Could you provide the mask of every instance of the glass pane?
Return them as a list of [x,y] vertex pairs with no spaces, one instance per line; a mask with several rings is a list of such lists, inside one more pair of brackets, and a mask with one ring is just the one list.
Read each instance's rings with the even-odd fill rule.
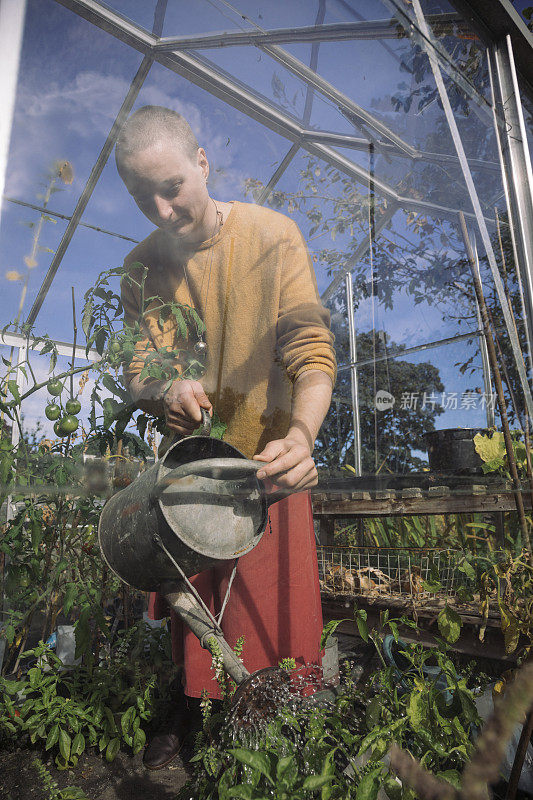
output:
[[[358,370],[363,473],[400,473],[422,470],[427,463],[427,448],[425,434],[433,429],[486,427],[486,403],[494,403],[494,397],[485,394],[480,358],[475,345],[458,343],[396,358],[387,358],[384,331],[367,329],[357,335],[358,359],[366,362]],[[347,464],[354,466],[353,441],[353,422],[349,370],[341,368],[335,389],[334,399],[321,434],[318,451],[323,466],[335,470]],[[460,366],[471,358],[472,375],[461,375]],[[342,335],[337,327],[336,336]]]
[[147,31],[152,31],[154,23],[154,17],[157,6],[157,0],[110,0],[105,4],[118,14],[122,15],[126,19],[134,23]]
[[[356,23],[351,40],[281,43],[281,50],[306,65],[316,56],[318,74],[347,98],[332,99],[274,58],[253,46],[209,48],[192,53],[307,129],[339,135],[316,145],[300,142],[301,149],[282,170],[266,204],[297,221],[309,246],[320,292],[331,312],[339,364],[345,368],[350,361],[343,273],[352,270],[360,368],[364,469],[419,470],[425,459],[423,433],[431,428],[484,425],[483,380],[472,276],[457,218],[464,211],[471,239],[477,249],[483,285],[506,366],[511,418],[519,422],[523,406],[511,345],[493,275],[498,268],[511,303],[521,347],[525,351],[522,302],[507,217],[491,108],[484,49],[449,3],[428,1],[423,4],[490,241],[486,252],[449,123],[443,109],[428,56],[417,39],[400,28],[387,3],[360,2],[355,10],[341,0],[328,0],[323,23]],[[32,303],[64,231],[67,220],[11,202],[18,199],[70,217],[139,64],[142,56],[50,0],[32,7],[26,27],[5,202],[1,222],[4,320],[15,318],[25,279],[29,275],[24,314]],[[156,103],[184,113],[210,161],[210,193],[222,201],[264,202],[264,190],[293,143],[161,65],[154,64],[133,107]],[[154,230],[124,189],[112,157],[104,169],[41,310],[38,327],[62,341],[72,338],[71,289],[74,285],[78,322],[84,295],[102,269],[119,266],[134,244]],[[169,35],[314,26],[319,3],[258,4],[243,1],[234,9],[220,2],[168,3],[164,34]],[[342,369],[328,423],[342,434],[330,448],[334,465],[348,458],[353,427],[349,369]],[[111,7],[150,30],[156,3],[114,1]],[[378,390],[393,396],[393,407],[375,410]],[[411,352],[413,348],[453,338],[454,342],[437,348]],[[62,179],[56,160],[73,170],[73,181]],[[429,415],[422,406],[424,395],[435,398]],[[417,394],[417,408],[402,407],[413,392]],[[407,423],[410,438],[404,447],[399,436]],[[342,135],[356,138],[351,148]],[[477,401],[461,400],[469,392]]]
[[0,230],[0,276],[2,288],[0,295],[0,315],[2,326],[17,320],[22,321],[26,318],[32,302],[47,272],[53,254],[67,225],[64,221],[4,200],[2,212]]
[[[205,147],[210,164],[209,184],[212,196],[221,201],[240,200],[252,200],[247,194],[248,181],[267,182],[290,146],[285,140],[179,77],[156,64],[146,80],[134,108],[155,102],[180,111],[189,119],[200,144]],[[98,232],[79,226],[67,251],[51,289],[46,298],[39,316],[39,323],[53,336],[61,339],[70,338],[71,325],[70,316],[58,316],[56,312],[57,296],[69,302],[71,284],[75,286],[77,308],[81,312],[84,294],[102,270],[120,265],[135,243],[121,237],[125,237],[138,241],[149,235],[155,228],[144,216],[126,190],[117,172],[113,156],[111,156],[87,206],[83,221],[109,232]],[[256,157],[256,151],[249,146],[251,141],[263,155],[260,161]]]
[[[5,189],[6,197],[47,208],[42,218],[40,212],[4,201],[0,232],[2,239],[1,274],[4,281],[6,272],[30,273],[24,311],[28,312],[46,273],[66,225],[66,220],[54,216],[54,212],[69,217],[73,211],[141,60],[139,54],[51,0],[46,0],[27,12]],[[2,319],[15,319],[20,286],[15,282],[8,285],[2,297]],[[25,259],[30,258],[38,263],[28,268]]]
[[522,101],[522,109],[524,117],[524,122],[528,143],[530,158],[533,151],[533,99],[529,97],[522,91],[521,99]]
[[54,195],[52,208],[64,213],[71,212],[109,131],[141,60],[140,54],[51,0],[43,0],[34,11],[28,10],[20,63],[19,78],[7,173],[6,194],[35,203],[36,192],[43,192],[40,183],[57,159],[71,161],[75,179],[69,190]]
[[261,97],[266,98],[275,106],[292,117],[300,118],[303,112],[306,90],[306,84],[264,53],[258,52],[255,48],[238,46],[205,51],[198,51],[193,54],[210,67],[214,66],[219,71],[223,71],[230,76],[234,76]]
[[[165,15],[163,35],[167,37],[189,36],[226,31],[246,30],[255,28],[252,22],[242,18],[240,14],[234,12],[231,7],[222,3],[212,2],[208,0],[197,0],[193,3],[181,0],[174,2],[168,3]],[[251,12],[255,20],[258,14],[257,9]]]
[[[316,2],[304,2],[298,0],[282,3],[258,4],[252,0],[240,0],[232,5],[218,1],[198,0],[194,3],[180,1],[168,4],[165,20],[164,36],[175,36],[200,34],[212,31],[230,31],[235,29],[268,31],[283,28],[296,28],[315,25],[320,4]],[[372,0],[358,0],[357,9],[352,11],[347,4],[336,0],[328,0],[326,4],[326,21],[350,21],[354,19],[390,19],[390,13]]]
[[[419,48],[418,39],[407,36],[398,19],[390,28],[376,27],[374,34],[368,34],[368,27],[359,33],[353,32],[354,39],[345,41],[324,41],[317,46],[318,73],[350,99],[411,146],[424,150],[423,142],[443,117],[427,54]],[[492,112],[486,101],[491,97],[484,49],[470,31],[461,24],[437,23],[438,15],[433,13],[427,19],[433,22],[436,43],[444,55],[438,53],[445,81],[453,107],[459,117],[478,116],[483,128],[492,127]],[[308,45],[284,43],[283,49],[308,64]],[[447,130],[443,136],[442,131],[435,139],[436,151],[454,153],[453,144]],[[379,53],[380,69],[375,69],[376,53]],[[388,137],[382,132],[377,138],[386,141]],[[367,123],[370,134],[373,128],[371,120]],[[337,77],[343,75],[341,83]]]

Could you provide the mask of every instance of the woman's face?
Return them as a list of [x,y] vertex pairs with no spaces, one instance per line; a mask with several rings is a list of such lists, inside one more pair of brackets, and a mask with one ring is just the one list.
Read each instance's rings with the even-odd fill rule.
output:
[[165,139],[148,148],[123,157],[119,167],[120,174],[129,192],[144,215],[155,225],[179,239],[192,242],[205,239],[205,220],[209,204],[209,197],[206,182],[209,171],[209,165],[203,148],[199,148],[195,159],[191,159],[175,142]]

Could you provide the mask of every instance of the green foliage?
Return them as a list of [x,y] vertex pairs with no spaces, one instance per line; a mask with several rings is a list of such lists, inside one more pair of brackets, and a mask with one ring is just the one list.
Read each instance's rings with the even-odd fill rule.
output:
[[533,644],[533,568],[524,554],[515,554],[509,550],[504,550],[492,557],[479,557],[472,560],[476,573],[476,586],[480,595],[479,605],[482,621],[479,640],[483,641],[490,606],[494,604],[500,613],[501,625],[507,653],[516,653],[521,660],[530,654]]
[[[120,368],[127,369],[133,361],[142,363],[139,378],[143,380],[165,382],[167,387],[177,379],[200,379],[205,371],[204,359],[194,351],[194,343],[205,331],[205,325],[193,307],[172,301],[166,302],[159,297],[146,295],[145,286],[148,269],[138,261],[128,266],[104,271],[99,275],[95,284],[86,294],[82,326],[87,338],[87,348],[94,346],[103,358],[98,365],[102,384],[114,397],[102,398],[99,385],[95,387],[91,399],[92,405],[91,418],[102,452],[120,439],[137,450],[136,443],[126,429],[134,423],[140,436],[144,437],[150,417],[147,413],[137,414],[123,380],[116,373]],[[124,312],[120,292],[111,288],[110,283],[118,280],[122,286],[131,287],[139,298],[140,308],[137,319],[123,319]],[[176,330],[176,341],[173,346],[160,346],[156,348],[146,332],[151,324],[155,324],[160,332],[170,329]],[[211,436],[222,439],[226,426],[214,412]],[[163,417],[157,417],[150,422],[159,433],[170,434]],[[102,407],[102,416],[97,412]]]
[[[223,702],[223,709],[228,710],[233,696],[237,687],[236,683],[229,677],[224,668],[224,661],[222,651],[218,640],[213,636],[206,640],[212,656],[212,667],[215,679],[219,687],[221,698]],[[233,650],[237,658],[241,659],[245,641],[245,637],[241,635],[234,646]],[[204,723],[206,723],[210,716],[210,705],[206,699],[204,709]]]
[[330,638],[335,632],[339,625],[343,622],[349,621],[346,619],[338,619],[330,620],[324,627],[321,635],[320,646],[320,650],[326,647]]
[[[38,659],[21,680],[0,679],[2,702],[0,706],[0,736],[5,739],[15,739],[26,733],[31,743],[40,743],[46,751],[53,750],[58,769],[66,769],[76,765],[81,754],[89,747],[97,748],[111,762],[123,743],[136,754],[145,746],[146,727],[164,700],[169,679],[174,672],[171,659],[169,634],[165,630],[148,628],[140,622],[118,637],[114,647],[99,665],[89,669],[81,665],[66,670],[52,651],[43,643],[24,655]],[[158,660],[161,668],[155,674],[154,665]]]
[[[124,463],[130,455],[136,457],[152,456],[155,430],[168,433],[164,419],[137,413],[119,371],[144,353],[143,377],[170,381],[180,377],[200,377],[204,368],[191,349],[189,339],[204,332],[203,324],[193,308],[145,296],[144,286],[147,270],[141,265],[104,271],[86,294],[82,320],[88,348],[95,347],[102,358],[91,366],[97,377],[90,399],[89,427],[79,428],[80,399],[73,394],[73,375],[83,371],[79,397],[89,377],[88,367],[72,367],[37,383],[28,350],[27,360],[15,367],[5,358],[6,373],[0,380],[0,413],[20,430],[20,442],[13,448],[6,429],[0,440],[0,503],[10,494],[17,513],[9,522],[0,549],[8,563],[3,582],[9,601],[8,620],[1,634],[8,644],[3,673],[17,668],[35,614],[45,612],[41,636],[45,641],[53,630],[60,612],[76,625],[76,651],[89,667],[110,632],[102,609],[119,591],[119,581],[102,566],[96,538],[100,510],[112,487],[108,483],[92,489],[85,481],[83,458],[85,451],[116,459],[122,451],[114,476],[130,481]],[[56,418],[58,439],[51,441],[26,434],[22,427],[21,402],[46,385],[55,402],[47,405],[47,415]],[[146,323],[155,316],[158,326],[174,325],[184,338],[172,349],[155,350],[145,347]],[[120,293],[110,286],[112,280],[132,285],[142,298],[139,319],[125,323]],[[36,337],[27,328],[23,329],[33,344],[42,344],[41,353],[50,353],[50,373],[56,369],[57,349],[48,336]],[[30,387],[21,395],[14,377],[18,368],[28,380]],[[215,414],[212,435],[222,439],[226,426]]]
[[278,662],[278,666],[282,669],[286,670],[288,672],[295,670],[297,666],[294,658],[290,657],[287,657],[282,659]]
[[[41,636],[48,639],[59,612],[73,620],[83,612],[91,615],[102,632],[106,636],[106,623],[102,616],[101,606],[107,589],[115,592],[119,583],[115,580],[103,581],[101,564],[96,539],[101,500],[84,492],[74,457],[64,458],[46,443],[35,445],[28,441],[17,465],[19,485],[23,474],[26,480],[12,496],[17,510],[7,526],[0,546],[0,550],[8,559],[4,577],[4,588],[9,601],[8,623],[4,631],[9,648],[5,669],[14,664],[19,644],[23,644],[28,627],[38,610],[45,610],[45,620]],[[52,484],[57,494],[51,496],[47,488]],[[28,482],[32,488],[32,495],[25,494]]]
[[[506,446],[505,445],[504,434],[500,431],[494,430],[491,435],[476,434],[474,438],[474,443],[476,451],[483,462],[482,468],[484,473],[498,472],[510,480],[511,479],[508,462]],[[519,438],[520,432],[512,432],[512,443],[514,454],[519,476],[526,477],[527,467],[527,454],[525,445]]]
[[[227,425],[222,421],[218,415],[217,411],[214,408],[211,423],[210,437],[214,438],[222,440],[227,429]],[[194,432],[193,430],[193,435],[199,434],[203,431],[203,426],[199,426]]]
[[[375,800],[381,787],[390,799],[414,800],[412,793],[398,783],[385,764],[384,757],[393,741],[408,748],[429,769],[454,784],[473,749],[471,738],[479,720],[467,679],[457,674],[443,641],[436,649],[428,650],[419,645],[400,645],[405,668],[400,677],[383,659],[381,648],[384,634],[390,632],[398,639],[398,625],[413,623],[403,618],[393,619],[384,611],[377,629],[369,630],[365,612],[356,610],[356,621],[365,640],[374,642],[381,664],[363,686],[354,682],[349,662],[344,663],[342,687],[332,702],[301,700],[280,708],[274,719],[259,728],[227,724],[203,738],[193,759],[194,776],[178,795],[183,799],[193,796],[198,800],[225,800],[232,797],[256,800],[272,797],[282,800],[303,800],[319,797],[323,800]],[[440,667],[440,674],[425,668],[430,665]]]
[[[450,551],[474,552],[495,550],[497,544],[495,538],[495,526],[487,521],[486,515],[479,513],[463,513],[452,516],[444,515],[368,518],[344,525],[335,531],[335,545],[352,547],[393,548],[400,550],[411,548],[434,548],[438,550],[446,549]],[[509,546],[517,543],[518,521],[516,514],[512,513],[507,515],[505,531]],[[515,549],[520,549],[520,543]]]
[[459,615],[455,610],[446,605],[439,614],[437,619],[439,630],[442,636],[451,644],[455,643],[459,638],[462,625],[461,617]]

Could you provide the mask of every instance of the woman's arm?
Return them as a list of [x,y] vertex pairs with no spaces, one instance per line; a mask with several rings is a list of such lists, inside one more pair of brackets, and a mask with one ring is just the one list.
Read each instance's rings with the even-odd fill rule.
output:
[[283,438],[269,442],[262,452],[253,458],[267,463],[257,474],[258,479],[266,480],[267,492],[272,484],[296,493],[310,488],[318,483],[318,474],[311,454],[320,428],[330,406],[332,391],[332,381],[328,374],[319,369],[310,369],[301,373],[294,384],[290,423],[287,435]]

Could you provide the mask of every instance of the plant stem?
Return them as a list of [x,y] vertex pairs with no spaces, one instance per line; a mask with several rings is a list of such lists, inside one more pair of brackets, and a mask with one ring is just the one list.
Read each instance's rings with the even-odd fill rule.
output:
[[[35,385],[22,395],[20,397],[20,402],[30,396],[35,392],[47,385],[49,379]],[[87,370],[87,365],[79,367],[71,371],[66,371],[56,376],[56,378],[60,380],[67,377],[72,373],[73,375]]]
[[70,384],[70,397],[73,398],[74,397],[73,384],[73,373],[75,362],[76,343],[77,335],[76,312],[74,291],[74,287],[72,285],[71,289],[72,297],[72,305],[73,327],[73,344],[71,365]]
[[[505,381],[516,417],[519,425],[523,427],[521,420],[521,416],[512,387],[511,381],[500,345],[499,338],[496,332],[496,327],[490,310],[487,307],[487,312],[490,324],[491,324],[495,343],[496,346],[500,364],[504,375]],[[518,332],[515,325],[515,331],[518,338]],[[512,308],[510,313],[513,314]]]
[[523,542],[528,552],[530,560],[533,560],[531,545],[523,501],[521,486],[518,474],[512,440],[510,433],[503,387],[493,338],[482,288],[463,213],[459,211],[459,220],[470,267],[483,325],[489,358],[493,374],[506,449],[508,462],[513,485],[513,492],[519,519]]
[[525,720],[518,745],[516,751],[511,771],[505,800],[515,800],[523,765],[533,730],[533,711],[530,711]]
[[23,431],[19,414],[17,408],[13,406],[13,411],[15,419],[19,433],[19,444],[22,447],[26,461],[26,465],[29,466],[29,455],[26,442],[24,438]]

